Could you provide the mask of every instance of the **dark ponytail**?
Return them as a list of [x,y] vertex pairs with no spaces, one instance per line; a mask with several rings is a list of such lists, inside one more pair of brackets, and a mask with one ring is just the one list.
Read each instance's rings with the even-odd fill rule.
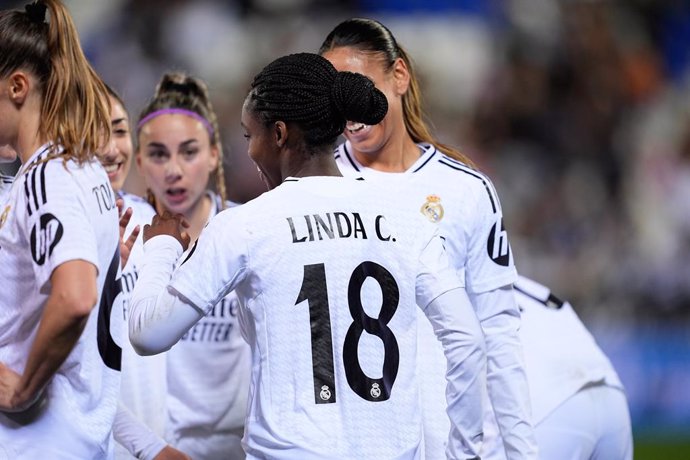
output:
[[388,108],[386,98],[369,79],[362,75],[349,72],[338,72],[329,61],[318,55],[309,53],[300,53],[282,57],[269,64],[254,78],[247,100],[247,107],[252,111],[267,125],[276,121],[294,122],[303,130],[306,147],[313,150],[332,145],[343,131],[348,120],[368,124],[377,124],[384,118]]

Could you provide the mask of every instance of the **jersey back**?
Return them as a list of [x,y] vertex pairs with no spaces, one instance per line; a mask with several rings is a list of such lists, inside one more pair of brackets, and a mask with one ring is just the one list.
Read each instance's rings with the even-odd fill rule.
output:
[[[222,234],[212,248],[200,246],[184,265],[213,252],[227,254],[233,268],[212,266],[211,278],[225,279],[226,288],[235,287],[241,303],[242,325],[253,348],[253,377],[244,445],[250,458],[416,458],[420,455],[421,423],[416,368],[416,304],[425,305],[443,292],[461,285],[450,268],[444,280],[426,278],[420,267],[420,255],[436,230],[419,219],[394,190],[380,188],[352,179],[325,177],[288,179],[284,184],[235,210],[226,211],[213,220],[205,232]],[[173,276],[172,287],[186,297],[211,298],[224,292],[195,294],[190,288],[189,275],[180,276],[180,271]],[[198,272],[199,264],[189,269],[190,273]]]

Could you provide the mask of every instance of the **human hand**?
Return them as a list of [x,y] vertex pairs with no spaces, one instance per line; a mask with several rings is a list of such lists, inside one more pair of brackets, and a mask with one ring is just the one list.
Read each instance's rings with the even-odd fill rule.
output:
[[0,362],[0,411],[5,412],[21,412],[29,408],[39,397],[31,398],[22,397],[20,392],[21,382],[21,375],[15,372],[4,364]]
[[154,237],[160,235],[170,235],[179,241],[183,248],[183,250],[187,250],[190,242],[190,235],[184,230],[190,226],[181,214],[172,215],[169,211],[165,211],[162,215],[155,215],[152,220],[152,223],[144,226],[143,240],[145,242]]
[[160,451],[154,458],[154,460],[192,460],[191,457],[169,445],[168,445]]
[[130,221],[133,211],[131,207],[127,208],[123,213],[124,201],[120,198],[116,200],[117,208],[118,206],[119,222],[120,246],[120,252],[121,268],[124,268],[131,253],[131,250],[140,232],[140,226],[138,225],[134,228],[131,234],[125,240],[125,234],[126,228]]

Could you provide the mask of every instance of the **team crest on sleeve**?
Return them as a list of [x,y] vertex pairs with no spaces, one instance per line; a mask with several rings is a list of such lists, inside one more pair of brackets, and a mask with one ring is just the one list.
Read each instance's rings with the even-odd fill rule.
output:
[[40,216],[39,220],[32,229],[30,236],[30,243],[33,260],[39,265],[43,265],[48,257],[52,254],[53,250],[63,236],[64,231],[62,223],[51,213],[45,213]]
[[503,266],[508,266],[510,262],[510,250],[507,233],[504,226],[503,219],[501,219],[495,223],[490,232],[487,243],[487,251],[490,258],[496,263]]
[[426,201],[422,206],[420,210],[421,213],[428,218],[431,222],[436,223],[440,222],[444,215],[444,209],[440,202],[441,202],[441,198],[434,194],[427,196]]

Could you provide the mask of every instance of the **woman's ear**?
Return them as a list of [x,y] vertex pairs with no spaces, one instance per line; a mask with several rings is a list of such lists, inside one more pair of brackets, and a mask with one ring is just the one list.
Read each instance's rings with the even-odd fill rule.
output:
[[32,82],[29,77],[25,72],[19,70],[10,74],[8,78],[8,94],[11,101],[17,106],[23,105],[29,93]]
[[409,70],[405,61],[401,58],[397,58],[393,65],[393,75],[395,82],[395,86],[397,95],[401,96],[405,94],[409,88],[410,82],[410,75]]
[[274,135],[276,146],[280,148],[284,147],[287,143],[288,137],[288,128],[284,121],[278,121],[274,123]]
[[219,149],[217,145],[212,145],[210,148],[210,152],[209,171],[213,171],[218,167],[219,161]]

